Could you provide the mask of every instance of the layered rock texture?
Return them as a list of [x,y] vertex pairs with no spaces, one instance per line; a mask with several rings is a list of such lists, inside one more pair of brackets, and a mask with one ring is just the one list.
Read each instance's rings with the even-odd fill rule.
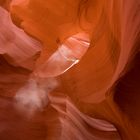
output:
[[140,106],[140,51],[140,0],[48,0],[0,0],[0,140],[93,140],[140,140],[140,114],[139,110]]

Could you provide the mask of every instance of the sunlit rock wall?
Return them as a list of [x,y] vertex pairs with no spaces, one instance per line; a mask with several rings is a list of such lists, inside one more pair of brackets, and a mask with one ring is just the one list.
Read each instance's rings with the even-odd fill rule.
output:
[[140,90],[140,55],[139,51],[140,39],[140,0],[72,0],[0,0],[0,140],[93,140],[140,140],[140,115],[139,111],[140,103],[140,98],[139,94]]

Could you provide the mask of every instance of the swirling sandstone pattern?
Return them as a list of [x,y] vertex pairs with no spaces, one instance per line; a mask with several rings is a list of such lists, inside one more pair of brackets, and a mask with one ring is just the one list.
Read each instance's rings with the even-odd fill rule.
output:
[[140,55],[139,51],[140,41],[140,0],[46,0],[0,0],[0,93],[0,140],[92,140],[140,140],[140,115],[139,110],[140,104],[139,100],[140,86]]

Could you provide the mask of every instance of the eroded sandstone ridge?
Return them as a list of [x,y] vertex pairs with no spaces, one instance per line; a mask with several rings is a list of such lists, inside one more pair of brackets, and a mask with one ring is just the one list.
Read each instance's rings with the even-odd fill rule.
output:
[[139,111],[140,105],[140,73],[140,54],[139,50],[140,40],[140,0],[46,0],[0,0],[0,140],[93,140],[140,140],[140,115]]

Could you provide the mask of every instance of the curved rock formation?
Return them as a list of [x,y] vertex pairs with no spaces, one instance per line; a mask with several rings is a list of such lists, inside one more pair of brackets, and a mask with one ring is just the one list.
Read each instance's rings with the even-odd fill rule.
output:
[[0,0],[0,92],[0,140],[94,140],[140,140],[139,102],[140,80],[139,72],[140,68],[140,55],[139,51],[140,39],[140,0],[111,0],[107,1],[103,0],[60,0]]

